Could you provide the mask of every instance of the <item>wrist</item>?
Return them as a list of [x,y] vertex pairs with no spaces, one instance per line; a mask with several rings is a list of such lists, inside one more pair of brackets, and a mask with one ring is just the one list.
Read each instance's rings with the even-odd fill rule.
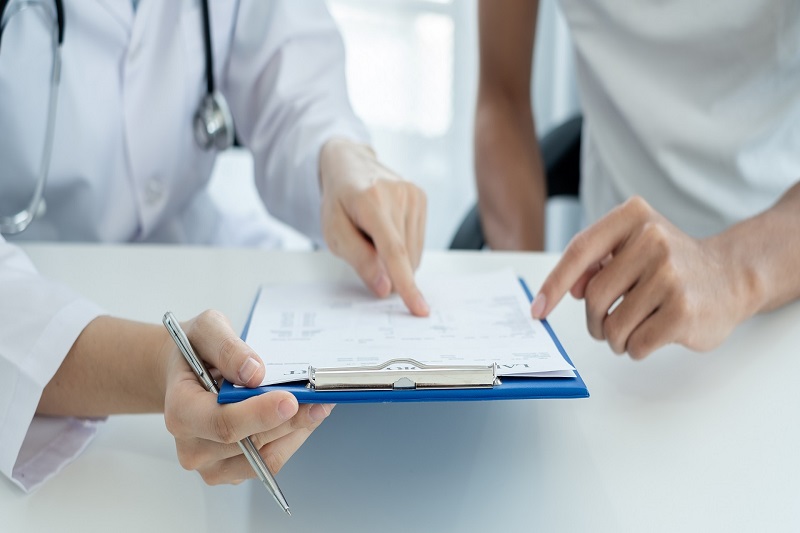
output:
[[542,251],[544,248],[544,239],[543,232],[539,231],[534,231],[533,227],[527,228],[523,231],[514,232],[505,230],[502,226],[499,228],[493,228],[491,224],[487,224],[487,226],[484,230],[486,241],[490,248],[495,251]]
[[325,193],[325,185],[330,184],[332,179],[340,177],[347,177],[342,170],[361,164],[366,160],[373,162],[377,160],[376,152],[368,145],[359,143],[344,137],[332,137],[321,148],[319,160],[319,177],[321,190]]
[[374,159],[376,156],[375,152],[370,145],[358,142],[346,137],[335,136],[326,141],[321,148],[321,156],[333,154],[342,151],[354,152]]
[[762,311],[766,308],[768,299],[768,277],[763,271],[758,257],[752,253],[752,247],[748,245],[744,229],[740,226],[734,226],[726,231],[705,240],[704,245],[708,245],[716,253],[718,260],[727,273],[727,291],[733,297],[732,308],[738,310],[737,324]]

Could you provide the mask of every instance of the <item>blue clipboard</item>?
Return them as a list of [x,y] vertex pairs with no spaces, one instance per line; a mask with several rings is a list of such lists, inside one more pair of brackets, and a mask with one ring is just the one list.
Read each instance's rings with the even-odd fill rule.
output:
[[[503,376],[500,384],[490,388],[461,388],[439,389],[334,391],[318,391],[307,386],[307,382],[298,382],[250,388],[235,387],[229,382],[223,380],[218,397],[218,403],[233,403],[274,390],[283,390],[291,392],[300,403],[366,403],[480,401],[520,399],[564,399],[589,397],[589,392],[576,368],[574,377],[552,378],[538,378]],[[542,320],[544,327],[565,359],[572,364],[563,347],[547,321]],[[246,339],[258,294],[255,299],[241,337]],[[532,294],[524,281],[519,280],[529,300],[533,300]]]

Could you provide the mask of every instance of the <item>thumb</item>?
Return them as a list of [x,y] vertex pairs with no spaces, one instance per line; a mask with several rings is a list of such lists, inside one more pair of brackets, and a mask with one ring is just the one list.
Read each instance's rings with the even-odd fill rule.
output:
[[210,365],[218,369],[225,379],[235,384],[251,387],[256,387],[260,385],[265,375],[265,367],[260,357],[233,330],[226,316],[217,311],[208,310],[193,319],[187,329],[187,335],[198,356]]

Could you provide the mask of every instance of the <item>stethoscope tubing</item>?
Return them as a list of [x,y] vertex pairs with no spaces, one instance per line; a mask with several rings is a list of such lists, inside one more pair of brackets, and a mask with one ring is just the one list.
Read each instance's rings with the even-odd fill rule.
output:
[[[62,0],[53,0],[56,11],[46,10],[53,24],[53,60],[48,105],[47,126],[38,179],[31,200],[26,208],[12,216],[0,216],[0,233],[10,235],[23,232],[37,216],[42,216],[46,209],[44,195],[52,154],[61,70],[61,47],[63,43],[65,22]],[[233,144],[234,132],[233,120],[223,95],[215,90],[213,67],[213,57],[208,0],[202,0],[202,29],[204,40],[207,92],[200,104],[194,118],[194,130],[196,143],[204,150],[216,149],[223,150]],[[27,9],[34,7],[43,8],[46,4],[41,0],[20,0],[9,4],[9,0],[0,0],[0,47],[3,33],[10,19]]]
[[[0,217],[0,233],[10,235],[20,233],[26,229],[37,215],[42,215],[46,209],[43,196],[45,188],[51,160],[56,117],[57,111],[61,69],[61,46],[63,42],[64,26],[63,6],[60,0],[55,0],[55,18],[50,11],[47,11],[54,23],[52,35],[53,41],[53,57],[48,105],[47,122],[44,145],[41,160],[39,174],[33,195],[27,207],[14,215]],[[5,0],[0,6],[0,39],[8,23],[12,17],[31,7],[45,7],[41,1],[31,0],[24,0],[13,4],[6,10]]]

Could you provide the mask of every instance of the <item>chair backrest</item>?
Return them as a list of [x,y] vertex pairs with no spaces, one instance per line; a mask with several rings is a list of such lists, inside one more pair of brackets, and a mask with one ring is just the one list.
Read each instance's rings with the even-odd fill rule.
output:
[[[548,197],[561,196],[579,196],[582,116],[578,115],[564,122],[546,134],[540,141],[540,148],[547,177],[548,191]],[[486,244],[482,229],[477,202],[468,212],[464,218],[450,244],[450,250],[481,250]]]

